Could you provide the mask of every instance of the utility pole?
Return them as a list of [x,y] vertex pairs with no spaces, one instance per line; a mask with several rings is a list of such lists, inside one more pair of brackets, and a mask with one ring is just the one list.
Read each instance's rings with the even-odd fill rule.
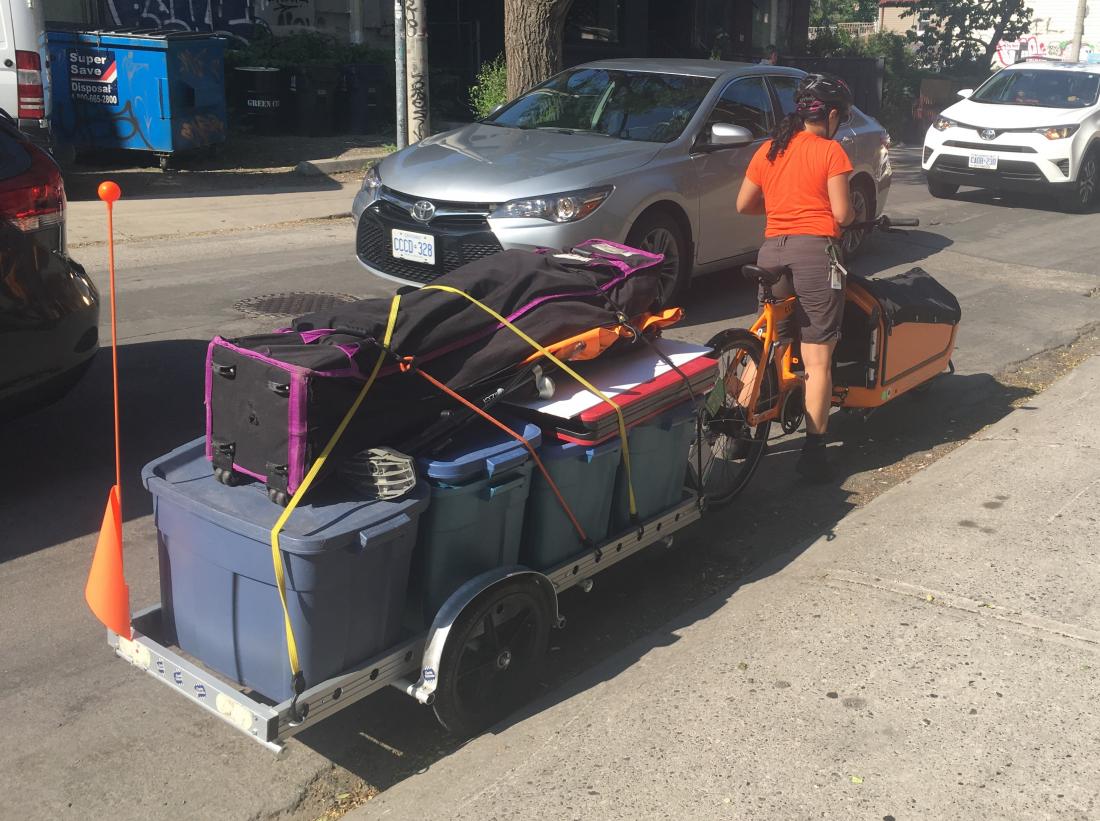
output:
[[407,122],[406,53],[406,30],[404,8],[404,0],[394,0],[394,30],[396,89],[395,109],[396,145],[399,150],[408,146]]
[[1087,13],[1087,0],[1077,0],[1077,6],[1075,23],[1070,52],[1070,62],[1079,62],[1083,36],[1084,24]]
[[429,113],[428,60],[428,31],[426,11],[426,0],[405,0],[405,15],[407,46],[407,67],[408,121],[409,143],[415,143],[430,136]]
[[354,45],[361,45],[363,42],[363,4],[364,0],[349,0],[349,12],[350,42]]

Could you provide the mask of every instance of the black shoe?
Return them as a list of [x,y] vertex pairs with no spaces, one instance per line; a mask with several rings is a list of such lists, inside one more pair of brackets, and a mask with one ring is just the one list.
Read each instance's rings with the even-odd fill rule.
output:
[[804,447],[795,466],[796,471],[809,482],[822,484],[832,482],[835,476],[835,470],[826,455],[826,449],[822,446]]

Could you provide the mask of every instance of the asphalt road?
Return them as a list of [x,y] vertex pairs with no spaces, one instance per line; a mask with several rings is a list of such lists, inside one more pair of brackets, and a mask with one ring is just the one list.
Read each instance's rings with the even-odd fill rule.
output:
[[[364,781],[381,790],[445,755],[455,747],[427,711],[394,691],[380,694],[343,712],[340,718],[305,733],[278,760],[110,655],[102,631],[82,602],[83,585],[107,490],[113,479],[109,361],[103,354],[87,378],[68,398],[51,408],[3,427],[4,470],[0,483],[0,703],[9,742],[0,751],[0,818],[267,818],[313,819]],[[753,487],[736,505],[677,537],[674,549],[649,551],[600,576],[593,594],[569,593],[561,602],[570,624],[553,639],[552,663],[543,686],[547,691],[654,630],[780,551],[829,531],[847,512],[890,484],[893,465],[925,459],[1001,417],[1026,392],[996,378],[1012,365],[1069,342],[1100,317],[1100,225],[1096,215],[1064,216],[1037,202],[972,193],[950,202],[929,199],[911,153],[902,151],[888,211],[898,216],[920,216],[923,227],[904,236],[878,237],[856,272],[900,271],[919,263],[959,295],[964,312],[953,377],[946,377],[924,398],[905,397],[864,423],[840,416],[832,427],[848,477],[839,487],[811,488],[793,482],[793,442],[776,442]],[[202,432],[202,353],[210,336],[250,333],[278,326],[282,318],[244,315],[234,303],[251,296],[296,291],[383,295],[390,286],[369,279],[353,260],[350,222],[339,220],[193,239],[126,244],[119,252],[126,567],[136,608],[158,597],[155,538],[139,471],[143,463]],[[691,294],[685,324],[670,335],[701,341],[718,329],[747,324],[753,307],[752,292],[731,272],[699,281]],[[82,259],[98,282],[106,283],[101,249],[88,248]]]

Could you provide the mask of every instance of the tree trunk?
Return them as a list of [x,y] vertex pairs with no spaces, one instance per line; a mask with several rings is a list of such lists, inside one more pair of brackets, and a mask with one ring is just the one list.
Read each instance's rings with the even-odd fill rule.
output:
[[505,0],[505,54],[508,78],[507,89],[508,98],[513,99],[548,78],[561,69],[561,50],[565,19],[573,0]]

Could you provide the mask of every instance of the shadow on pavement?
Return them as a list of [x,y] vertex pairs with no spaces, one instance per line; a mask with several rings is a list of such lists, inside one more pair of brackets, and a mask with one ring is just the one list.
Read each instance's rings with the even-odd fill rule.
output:
[[265,173],[261,172],[233,171],[203,172],[186,171],[165,173],[158,170],[94,171],[68,171],[64,172],[66,195],[70,201],[97,201],[97,186],[105,180],[111,179],[119,184],[126,199],[168,199],[236,195],[331,191],[341,190],[340,182],[328,176],[306,176],[292,170]]
[[[701,522],[677,534],[672,549],[654,547],[595,577],[595,591],[586,595],[575,588],[562,595],[561,610],[569,618],[564,631],[552,633],[550,659],[534,702],[491,732],[497,732],[615,677],[654,649],[678,641],[678,631],[704,619],[724,605],[739,587],[780,571],[822,535],[828,536],[855,505],[891,482],[875,477],[901,460],[947,443],[960,443],[1006,414],[1026,391],[1004,386],[987,374],[942,377],[925,396],[903,396],[866,420],[844,414],[833,417],[831,439],[845,443],[839,450],[845,485],[813,486],[797,482],[792,468],[801,444],[801,434],[775,441],[752,486],[726,510],[712,512]],[[463,745],[438,726],[429,710],[391,688],[346,709],[339,720],[320,725],[298,736],[300,741],[374,787],[383,790],[426,768]]]
[[[0,443],[5,455],[5,470],[12,481],[0,507],[0,562],[95,532],[99,528],[108,491],[114,480],[113,419],[110,349],[100,350],[92,367],[73,391],[58,403],[2,425]],[[151,501],[139,480],[143,464],[184,442],[204,434],[203,377],[206,343],[198,340],[173,340],[120,345],[119,350],[124,518],[129,521],[151,513]]]

